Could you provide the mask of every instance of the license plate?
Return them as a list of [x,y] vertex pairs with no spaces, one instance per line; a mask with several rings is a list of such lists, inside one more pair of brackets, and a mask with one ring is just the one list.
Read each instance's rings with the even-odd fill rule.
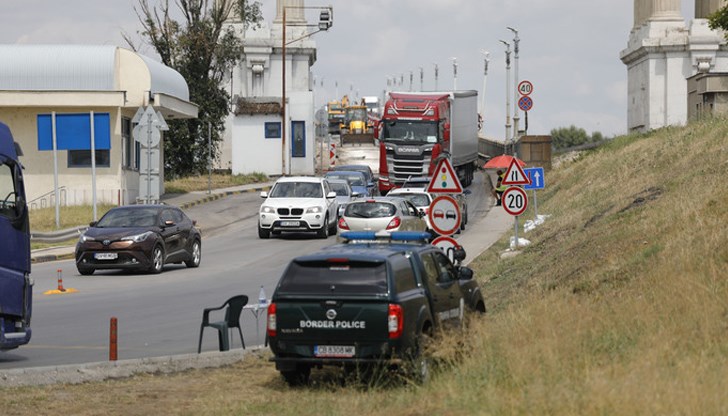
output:
[[281,226],[288,227],[297,227],[301,224],[300,223],[299,221],[282,221],[281,224]]
[[112,260],[117,259],[118,255],[117,253],[94,253],[94,258],[98,260]]
[[314,348],[314,355],[317,357],[353,357],[355,354],[355,346],[328,345],[315,345]]

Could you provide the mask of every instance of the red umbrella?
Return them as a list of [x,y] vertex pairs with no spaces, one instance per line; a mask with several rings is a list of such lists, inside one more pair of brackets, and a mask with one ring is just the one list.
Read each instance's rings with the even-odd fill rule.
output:
[[506,169],[510,166],[513,159],[515,159],[519,166],[523,167],[527,164],[519,159],[507,154],[503,154],[492,158],[482,167],[485,169]]

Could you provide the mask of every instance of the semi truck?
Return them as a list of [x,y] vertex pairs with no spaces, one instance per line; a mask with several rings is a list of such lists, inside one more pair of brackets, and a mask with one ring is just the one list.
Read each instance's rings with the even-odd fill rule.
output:
[[29,342],[31,337],[32,288],[33,282],[30,277],[31,262],[30,257],[30,239],[29,220],[22,168],[19,158],[22,154],[20,147],[15,141],[8,126],[0,121],[0,240],[3,248],[0,252],[0,350],[14,349]]
[[449,158],[462,185],[466,187],[472,183],[478,160],[478,128],[477,91],[473,90],[458,91],[426,92],[390,92],[384,107],[377,134],[379,145],[379,177],[378,186],[381,194],[385,195],[391,189],[402,186],[407,179],[413,177],[431,177],[439,159],[443,157]]

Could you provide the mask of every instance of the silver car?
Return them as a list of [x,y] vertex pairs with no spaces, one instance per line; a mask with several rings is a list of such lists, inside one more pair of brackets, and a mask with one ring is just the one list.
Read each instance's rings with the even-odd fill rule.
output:
[[333,178],[329,180],[329,184],[332,191],[336,192],[336,201],[338,205],[338,210],[337,219],[342,215],[347,204],[353,199],[361,195],[357,192],[354,192],[350,186],[347,180],[343,179],[337,179]]
[[349,202],[338,222],[338,233],[347,231],[425,231],[427,226],[422,213],[409,201],[403,198],[393,197],[375,197],[371,198],[359,199]]

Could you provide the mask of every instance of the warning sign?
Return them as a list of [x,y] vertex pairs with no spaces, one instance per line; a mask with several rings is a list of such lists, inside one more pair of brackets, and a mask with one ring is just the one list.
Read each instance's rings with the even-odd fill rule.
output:
[[458,194],[463,192],[461,184],[448,158],[442,158],[439,162],[434,172],[426,192],[433,193],[439,193]]
[[528,176],[525,173],[523,169],[518,162],[516,158],[513,158],[508,169],[505,174],[502,181],[502,185],[530,185],[530,181]]

